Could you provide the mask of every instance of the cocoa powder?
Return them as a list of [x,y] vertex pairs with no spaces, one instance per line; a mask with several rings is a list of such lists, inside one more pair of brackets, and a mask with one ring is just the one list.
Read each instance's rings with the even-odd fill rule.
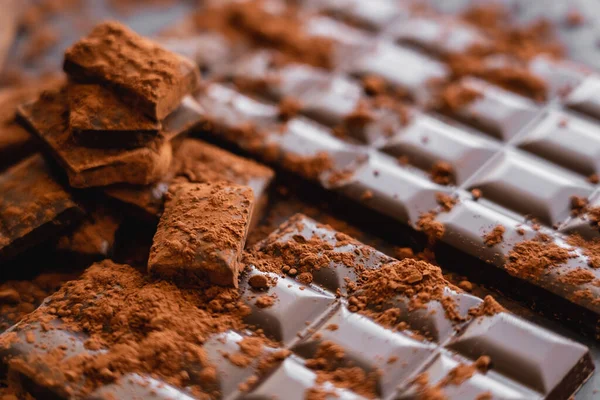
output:
[[574,256],[570,250],[559,246],[551,241],[547,241],[544,236],[538,235],[536,238],[518,243],[513,248],[509,253],[507,262],[505,268],[509,274],[526,279],[536,281],[550,269],[560,266]]

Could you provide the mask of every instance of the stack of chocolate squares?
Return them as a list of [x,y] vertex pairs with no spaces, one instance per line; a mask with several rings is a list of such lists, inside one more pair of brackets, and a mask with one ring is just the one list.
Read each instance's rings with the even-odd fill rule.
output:
[[108,202],[101,200],[93,186],[155,221],[160,216],[148,262],[148,273],[108,259],[90,266],[79,279],[68,282],[31,314],[0,335],[0,398],[79,399],[366,399],[567,399],[591,376],[594,366],[588,348],[510,314],[489,295],[484,300],[466,293],[446,280],[438,267],[417,259],[396,260],[342,233],[298,213],[252,249],[244,250],[247,234],[255,221],[273,173],[271,169],[183,135],[207,119],[200,105],[187,95],[198,89],[199,76],[195,65],[114,23],[104,23],[67,51],[64,66],[70,80],[66,86],[45,92],[35,102],[19,107],[19,116],[41,141],[68,176],[69,188],[41,155],[29,157],[0,176],[0,257],[12,257],[37,242],[43,242],[87,215],[82,224],[59,239],[58,247],[73,249],[98,237],[97,227],[118,228],[103,218]]
[[[46,86],[37,99],[17,107],[17,118],[39,141],[52,162],[37,154],[12,167],[0,176],[0,190],[13,193],[0,204],[0,214],[5,223],[0,224],[0,261],[5,261],[40,243],[45,243],[62,233],[67,232],[52,243],[51,250],[66,254],[84,255],[84,263],[110,255],[116,234],[123,220],[124,211],[155,223],[162,212],[164,196],[173,182],[210,182],[225,181],[250,186],[260,205],[266,204],[265,191],[275,174],[271,169],[196,139],[186,138],[187,134],[202,122],[202,110],[191,94],[199,89],[201,79],[197,65],[186,58],[165,49],[116,22],[107,22],[99,25],[66,51],[64,65],[69,80],[58,79]],[[99,201],[98,191],[119,201],[113,202]],[[28,136],[16,123],[21,135]]]

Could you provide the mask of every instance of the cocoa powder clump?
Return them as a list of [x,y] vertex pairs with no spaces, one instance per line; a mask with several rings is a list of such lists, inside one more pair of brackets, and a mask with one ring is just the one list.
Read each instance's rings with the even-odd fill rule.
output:
[[[104,261],[90,267],[79,280],[68,282],[42,306],[24,319],[24,323],[46,323],[58,318],[63,323],[60,329],[83,333],[89,336],[85,346],[92,349],[104,349],[102,353],[78,355],[47,364],[56,374],[65,376],[65,382],[76,382],[83,378],[83,388],[71,387],[71,391],[80,391],[84,394],[105,383],[114,381],[125,374],[133,372],[158,376],[167,383],[180,387],[189,385],[189,376],[195,372],[188,369],[190,365],[199,365],[204,368],[212,368],[208,362],[202,345],[210,336],[230,329],[241,330],[246,329],[241,319],[251,311],[241,300],[237,289],[208,286],[202,290],[184,290],[166,281],[153,282],[132,267],[116,264],[111,261]],[[192,392],[202,393],[202,387],[192,384]],[[178,353],[183,357],[172,357]]]
[[503,236],[505,232],[505,227],[501,225],[496,225],[491,231],[487,233],[483,236],[484,240],[484,244],[489,247],[492,247],[500,243],[504,240]]
[[446,186],[454,183],[454,172],[452,167],[448,162],[439,161],[434,163],[430,171],[430,177],[432,181],[438,184]]
[[537,281],[546,272],[550,269],[561,265],[565,263],[574,256],[570,250],[559,246],[552,242],[546,241],[544,236],[539,235],[531,240],[521,242],[515,245],[508,255],[508,261],[505,265],[505,268],[509,274],[525,279]]

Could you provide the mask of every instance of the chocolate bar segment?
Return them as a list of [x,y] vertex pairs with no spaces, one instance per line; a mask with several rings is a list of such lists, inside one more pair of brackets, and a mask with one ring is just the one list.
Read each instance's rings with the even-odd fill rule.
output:
[[[490,395],[500,398],[537,399],[547,398],[566,399],[588,378],[594,368],[587,348],[509,314],[489,296],[483,300],[463,292],[445,281],[439,268],[422,261],[407,259],[399,262],[343,234],[299,214],[285,223],[247,255],[248,268],[242,275],[239,290],[219,286],[183,289],[164,281],[150,281],[132,267],[107,261],[91,266],[78,281],[70,282],[21,323],[0,336],[0,359],[2,367],[30,393],[52,393],[60,399],[76,396],[96,398],[105,393],[118,393],[120,397],[133,397],[157,386],[157,397],[167,393],[197,398],[208,395],[236,399],[299,398],[319,394],[327,398],[388,398],[417,399],[434,390],[452,399]],[[170,359],[174,351],[184,348],[193,351],[184,358]]]
[[69,126],[78,143],[90,147],[102,147],[131,148],[140,147],[155,139],[161,128],[161,124],[150,119],[137,109],[122,103],[118,96],[108,89],[99,85],[89,84],[70,84],[68,88],[69,106]]
[[56,181],[46,161],[39,155],[34,155],[22,161],[4,172],[0,177],[0,190],[3,195],[0,201],[0,261],[4,261],[16,255],[30,247],[54,236],[74,223],[83,216],[83,211],[77,204],[63,186]]
[[[319,357],[324,348],[335,349],[330,354],[336,367],[358,366],[365,371],[377,371],[376,397],[411,399],[424,395],[426,387],[433,388],[450,398],[476,397],[488,392],[499,398],[567,398],[589,375],[593,367],[586,348],[549,332],[510,314],[488,297],[483,300],[463,292],[446,282],[436,268],[430,269],[414,260],[397,261],[344,235],[301,215],[296,215],[256,247],[256,258],[248,261],[256,266],[243,281],[252,286],[251,278],[262,273],[272,282],[270,270],[289,275],[296,285],[279,281],[258,292],[257,296],[272,296],[275,300],[272,306],[263,309],[253,304],[252,322],[265,327],[260,321],[274,321],[285,330],[291,323],[287,291],[294,292],[299,284],[307,287],[302,292],[311,289],[333,293],[349,293],[337,305],[327,307],[327,303],[316,298],[312,306],[297,307],[305,313],[315,310],[300,338],[288,339],[293,351],[311,369],[323,377],[326,362]],[[274,394],[284,393],[285,379],[268,378],[256,391],[268,390]],[[445,375],[453,376],[468,366],[471,371],[461,379],[435,387]],[[414,384],[415,377],[422,374],[429,376],[428,384],[424,388]],[[518,369],[511,368],[516,362],[523,367]],[[394,289],[387,294],[388,283]],[[266,330],[267,335],[279,332]],[[396,274],[404,277],[396,281]]]
[[197,139],[185,138],[174,152],[172,161],[166,176],[158,182],[149,186],[116,185],[105,188],[105,193],[109,196],[129,205],[134,206],[136,210],[142,211],[144,216],[153,219],[159,217],[163,208],[164,196],[171,184],[181,181],[200,183],[222,181],[249,186],[253,191],[256,204],[253,216],[253,224],[257,222],[260,217],[260,209],[267,203],[267,189],[274,176],[273,170],[263,165],[236,155],[220,148]]
[[136,149],[96,149],[83,146],[76,143],[68,126],[68,101],[65,89],[58,91],[45,91],[37,101],[19,107],[19,115],[30,130],[42,139],[51,153],[66,170],[71,186],[78,187],[103,186],[115,183],[148,184],[156,181],[167,173],[172,156],[170,140],[194,126],[199,120],[198,112],[184,102],[163,124],[163,129],[156,139],[147,146]]
[[[476,13],[456,18],[390,4],[392,19],[379,26],[352,15],[357,3],[345,0],[334,5],[305,3],[296,8],[279,1],[277,11],[266,11],[262,18],[275,21],[280,13],[293,15],[303,36],[328,38],[332,53],[341,57],[324,68],[302,58],[286,59],[286,49],[259,42],[223,74],[232,85],[212,83],[195,97],[206,111],[206,129],[218,137],[355,200],[366,206],[426,233],[499,268],[492,273],[507,277],[493,281],[505,289],[518,290],[511,282],[536,286],[540,294],[561,304],[561,313],[548,304],[546,311],[585,328],[596,336],[600,315],[597,265],[593,241],[581,242],[573,233],[598,239],[597,224],[573,211],[573,198],[595,205],[598,198],[598,139],[594,134],[597,115],[593,88],[598,75],[570,62],[545,56],[548,43],[540,39],[540,49],[525,57],[516,49],[496,54],[494,48],[506,44],[478,21]],[[551,255],[556,246],[567,249],[569,256],[540,265],[523,250],[545,238]],[[491,243],[485,237],[497,226],[506,230],[504,236]],[[440,207],[440,198],[455,198],[457,207]],[[471,53],[473,44],[487,50],[481,55]],[[428,229],[425,223],[428,217],[436,229]],[[295,105],[295,113],[288,113],[290,103]],[[352,53],[345,53],[351,43]]]
[[254,197],[250,188],[221,182],[200,184],[190,183],[176,184],[171,191],[172,198],[167,202],[156,233],[148,264],[149,272],[160,277],[193,284],[207,277],[211,282],[222,285],[237,286],[237,279],[241,269],[240,258],[248,231],[254,204]]
[[197,89],[200,79],[198,68],[190,60],[164,49],[157,44],[140,36],[117,22],[106,22],[95,27],[90,34],[73,45],[65,53],[64,69],[71,78],[84,82],[99,82],[111,85],[121,94],[122,99],[135,108],[142,110],[149,117],[157,121],[162,120],[178,107],[184,97]]

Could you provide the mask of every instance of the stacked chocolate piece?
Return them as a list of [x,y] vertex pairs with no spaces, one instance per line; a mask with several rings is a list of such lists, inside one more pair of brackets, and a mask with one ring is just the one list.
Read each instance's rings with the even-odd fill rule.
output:
[[[53,239],[53,250],[61,254],[83,256],[83,262],[111,254],[115,236],[123,219],[123,213],[118,207],[97,201],[98,188],[147,220],[155,222],[162,212],[164,196],[171,184],[178,181],[191,182],[224,181],[250,185],[257,200],[257,215],[266,203],[265,192],[274,175],[269,168],[234,155],[198,140],[185,138],[186,133],[201,122],[201,110],[189,95],[199,88],[200,78],[197,66],[190,60],[166,50],[117,23],[109,22],[98,26],[89,34],[66,51],[64,68],[68,75],[68,81],[56,79],[42,86],[46,90],[22,89],[6,95],[6,129],[11,135],[5,148],[14,153],[32,141],[24,126],[42,143],[44,152],[56,162],[49,163],[39,155],[23,161],[2,175],[0,181],[4,191],[15,196],[2,202],[4,222],[1,226],[0,259],[7,261],[28,248]],[[34,97],[41,92],[38,98],[18,107],[18,118],[23,126],[14,121],[14,112],[18,104]],[[67,234],[55,240],[57,235],[66,230]]]
[[[386,106],[378,110],[387,123],[379,126],[346,96],[324,96],[330,88],[352,88],[353,80],[334,80],[328,69],[337,62],[329,57],[333,41],[316,39],[300,30],[301,40],[293,44],[282,37],[278,47],[295,62],[306,57],[311,66],[291,66],[293,80],[260,78],[261,101],[240,92],[254,83],[245,67],[282,78],[290,60],[283,61],[273,53],[251,53],[230,72],[239,87],[213,83],[200,89],[198,66],[113,22],[102,24],[66,51],[64,67],[69,83],[42,93],[37,100],[19,107],[19,117],[40,140],[58,167],[38,153],[8,170],[0,178],[4,196],[0,206],[0,256],[8,259],[66,229],[55,248],[86,252],[99,231],[112,233],[112,242],[125,209],[137,211],[129,217],[150,222],[153,243],[141,265],[132,266],[115,261],[107,251],[77,279],[69,282],[20,322],[0,335],[0,375],[13,396],[70,399],[158,398],[237,399],[352,399],[373,398],[396,399],[567,399],[589,378],[594,368],[588,348],[510,314],[490,296],[480,299],[447,282],[438,266],[411,257],[398,261],[340,232],[298,213],[257,245],[246,249],[246,236],[258,222],[274,172],[264,166],[184,135],[202,127],[322,184],[374,202],[378,207],[398,205],[393,191],[402,191],[416,203],[440,205],[450,212],[456,199],[438,194],[434,203],[415,198],[424,194],[405,186],[395,187],[397,177],[411,177],[374,151],[329,134],[324,121],[340,127],[349,103],[353,122],[344,134],[369,142],[378,140],[377,127],[406,125],[402,110]],[[251,14],[234,12],[233,20],[258,37],[266,38],[260,23],[269,17],[250,3]],[[391,215],[409,217],[419,210],[400,204]],[[284,3],[260,2],[269,11],[280,10]],[[130,246],[136,238],[126,237],[123,246]],[[265,99],[281,99],[278,106]],[[504,233],[497,230],[490,243]],[[377,67],[364,60],[363,68]]]

